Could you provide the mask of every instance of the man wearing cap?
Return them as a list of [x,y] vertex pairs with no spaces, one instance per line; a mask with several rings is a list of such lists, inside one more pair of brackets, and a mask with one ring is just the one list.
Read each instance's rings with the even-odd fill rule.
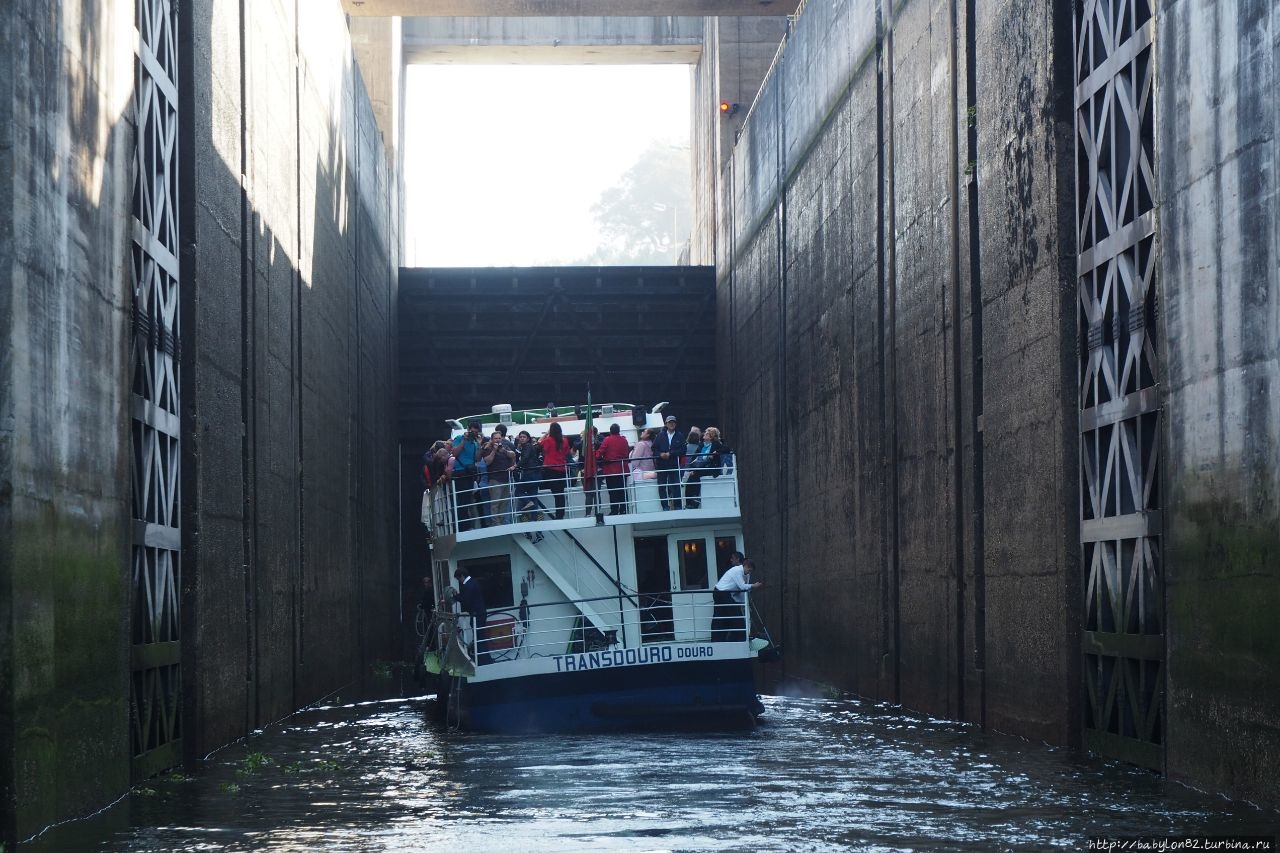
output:
[[677,430],[677,418],[669,414],[665,419],[665,429],[652,441],[659,488],[660,499],[663,510],[682,509],[681,498],[679,463],[686,450],[685,436]]

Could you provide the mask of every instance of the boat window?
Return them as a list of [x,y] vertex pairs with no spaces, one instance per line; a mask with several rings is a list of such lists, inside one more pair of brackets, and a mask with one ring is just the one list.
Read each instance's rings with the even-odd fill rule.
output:
[[710,586],[708,578],[708,557],[706,549],[706,541],[702,538],[695,539],[677,540],[677,550],[680,568],[681,590],[700,589],[706,589]]
[[638,588],[639,592],[649,594],[659,594],[671,592],[666,536],[640,537],[635,540],[635,548]]
[[715,541],[716,555],[717,579],[730,567],[730,562],[729,558],[730,554],[738,549],[738,543],[736,538],[732,536],[717,536]]
[[465,572],[480,582],[484,594],[486,607],[489,611],[505,607],[511,607],[515,604],[510,557],[506,554],[458,561],[458,565]]

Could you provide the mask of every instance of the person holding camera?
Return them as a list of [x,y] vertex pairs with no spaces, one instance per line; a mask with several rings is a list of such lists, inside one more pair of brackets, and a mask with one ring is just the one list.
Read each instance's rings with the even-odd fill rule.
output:
[[478,463],[480,459],[480,446],[481,430],[478,424],[472,423],[467,426],[466,431],[453,440],[451,451],[454,458],[452,477],[454,481],[458,516],[460,529],[466,529],[472,526],[469,521],[479,514],[475,504],[477,500],[478,476]]
[[488,470],[489,488],[489,510],[486,521],[489,525],[506,524],[510,517],[509,507],[510,495],[511,470],[515,463],[516,453],[499,430],[495,431],[488,442],[483,446],[481,456]]

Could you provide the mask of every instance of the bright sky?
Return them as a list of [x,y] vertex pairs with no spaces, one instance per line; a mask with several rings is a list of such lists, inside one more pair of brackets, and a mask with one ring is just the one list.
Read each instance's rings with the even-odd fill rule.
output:
[[569,263],[588,254],[597,246],[597,230],[589,210],[603,190],[613,185],[653,140],[688,145],[691,67],[686,65],[611,66],[412,66],[408,67],[405,112],[406,265],[413,266],[533,266]]

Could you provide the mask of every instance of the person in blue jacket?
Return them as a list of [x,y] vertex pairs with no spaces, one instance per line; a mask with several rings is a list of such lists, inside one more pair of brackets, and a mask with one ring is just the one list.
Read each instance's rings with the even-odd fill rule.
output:
[[478,521],[484,505],[479,502],[479,469],[481,441],[479,424],[472,423],[467,426],[466,432],[454,438],[451,449],[455,462],[452,477],[455,488],[459,529],[469,529]]

